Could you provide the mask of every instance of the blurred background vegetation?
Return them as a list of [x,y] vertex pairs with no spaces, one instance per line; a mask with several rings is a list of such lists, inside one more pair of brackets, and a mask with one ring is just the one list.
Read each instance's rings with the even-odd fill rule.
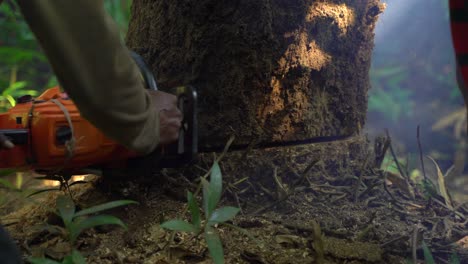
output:
[[[57,81],[46,59],[28,26],[20,13],[15,1],[5,1],[0,6],[0,103],[0,111],[6,110],[15,104],[15,99],[26,94],[37,95],[44,90],[52,86],[57,85]],[[121,30],[123,38],[126,32],[130,13],[131,0],[105,0],[105,8],[115,20]]]
[[[372,88],[369,94],[369,110],[366,128],[371,137],[382,133],[384,129],[388,128],[399,155],[417,168],[419,159],[416,136],[416,126],[421,125],[421,140],[424,152],[437,160],[442,170],[447,171],[452,164],[457,164],[457,170],[461,174],[463,170],[466,150],[464,137],[466,124],[465,110],[461,94],[457,86],[455,75],[455,64],[449,25],[448,0],[383,0],[387,5],[387,9],[380,18],[376,29],[375,46],[370,76]],[[15,98],[25,94],[37,95],[45,89],[57,84],[56,79],[33,35],[13,1],[5,1],[0,7],[0,94],[0,111],[4,111],[15,104]],[[105,0],[105,6],[120,28],[124,39],[130,14],[131,0]]]
[[[375,32],[375,44],[370,75],[372,88],[369,93],[367,131],[374,136],[380,134],[387,128],[400,157],[412,168],[415,174],[420,174],[419,150],[416,135],[418,125],[420,125],[421,144],[424,154],[436,159],[442,171],[453,170],[447,180],[452,188],[462,189],[466,193],[468,185],[465,174],[466,146],[466,111],[462,95],[457,85],[455,59],[450,30],[448,0],[383,0],[388,7],[380,17]],[[437,174],[432,162],[426,159],[425,166],[429,174]]]

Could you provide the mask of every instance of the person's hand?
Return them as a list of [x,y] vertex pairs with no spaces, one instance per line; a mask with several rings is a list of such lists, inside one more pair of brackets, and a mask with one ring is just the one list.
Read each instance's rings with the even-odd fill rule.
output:
[[0,133],[0,149],[10,149],[14,147],[14,145],[5,135]]
[[160,127],[160,145],[166,145],[171,143],[177,140],[179,136],[179,131],[181,127],[182,123],[183,116],[182,112],[178,109],[177,104],[177,97],[171,94],[159,91],[150,91],[154,103],[156,108],[157,113],[159,113]]

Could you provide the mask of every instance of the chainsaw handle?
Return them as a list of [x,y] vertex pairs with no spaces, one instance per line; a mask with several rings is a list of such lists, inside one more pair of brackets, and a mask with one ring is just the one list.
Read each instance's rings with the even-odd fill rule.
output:
[[152,72],[149,68],[144,60],[140,55],[133,51],[130,51],[131,56],[139,68],[145,82],[147,86],[146,88],[148,89],[157,91],[158,89],[154,76]]
[[[175,89],[175,94],[177,97],[177,106],[183,114],[183,119],[177,142],[167,146],[160,147],[156,152],[161,156],[160,163],[165,167],[177,167],[181,165],[189,163],[194,160],[198,151],[198,136],[197,103],[197,92],[195,88],[191,86],[180,86]],[[147,89],[157,91],[158,89],[154,76],[152,72],[142,57],[135,52],[130,50],[130,54],[139,68],[145,82]]]
[[167,167],[178,167],[182,164],[187,164],[195,160],[198,150],[198,139],[197,100],[197,90],[192,86],[182,86],[176,88],[176,93],[178,100],[178,107],[183,114],[183,119],[181,128],[179,132],[179,137],[176,143],[162,147],[161,151],[163,155],[161,163],[162,163]]

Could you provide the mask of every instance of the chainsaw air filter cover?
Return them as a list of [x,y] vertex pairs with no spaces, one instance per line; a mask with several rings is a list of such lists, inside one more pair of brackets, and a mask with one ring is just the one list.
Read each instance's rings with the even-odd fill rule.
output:
[[34,167],[34,169],[73,168],[85,167],[89,165],[127,159],[137,155],[104,136],[99,130],[81,116],[73,101],[64,93],[60,92],[59,86],[47,90],[40,96],[34,99],[28,96],[19,99],[17,104],[5,113],[0,114],[0,132],[10,138],[15,145],[14,149],[6,150],[0,150],[0,168]]

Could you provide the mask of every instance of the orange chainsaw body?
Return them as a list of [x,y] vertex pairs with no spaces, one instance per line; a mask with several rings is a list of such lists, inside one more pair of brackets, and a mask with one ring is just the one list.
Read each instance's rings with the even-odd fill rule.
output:
[[[119,162],[136,156],[136,154],[107,137],[89,122],[82,117],[72,100],[68,98],[66,94],[61,92],[58,86],[47,90],[37,98],[21,101],[5,113],[0,114],[0,131],[9,131],[15,135],[22,132],[23,144],[17,144],[14,140],[15,148],[6,150],[0,150],[0,168],[19,168],[39,170],[53,170],[58,168],[67,169],[79,169],[93,165]],[[56,99],[65,107],[72,123],[74,136],[76,142],[71,159],[67,161],[68,154],[65,142],[71,138],[71,129],[65,113],[58,105],[50,99]],[[58,136],[62,132],[62,137]]]

